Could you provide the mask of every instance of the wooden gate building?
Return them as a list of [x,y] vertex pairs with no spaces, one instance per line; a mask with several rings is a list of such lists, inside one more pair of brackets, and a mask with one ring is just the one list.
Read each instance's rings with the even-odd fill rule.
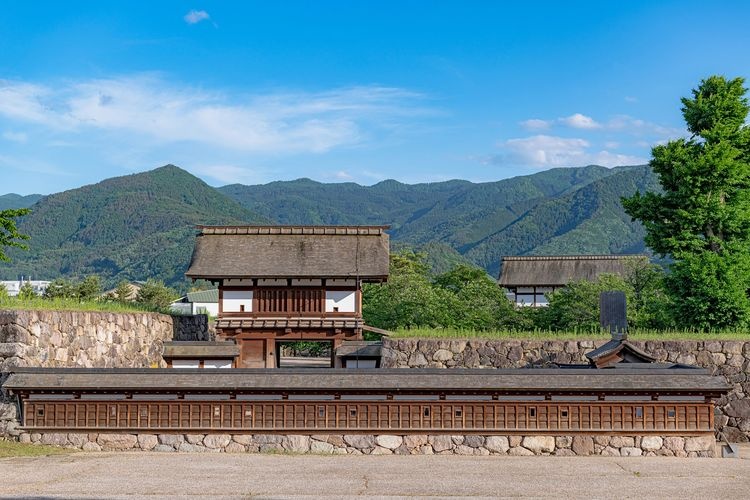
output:
[[385,226],[199,226],[192,261],[186,274],[189,278],[209,280],[219,286],[219,310],[216,326],[218,340],[234,340],[239,347],[239,357],[235,364],[239,368],[269,368],[278,366],[278,342],[305,340],[332,342],[332,352],[345,340],[361,340],[364,326],[362,318],[361,286],[363,282],[381,282],[387,280],[389,268],[389,241]]

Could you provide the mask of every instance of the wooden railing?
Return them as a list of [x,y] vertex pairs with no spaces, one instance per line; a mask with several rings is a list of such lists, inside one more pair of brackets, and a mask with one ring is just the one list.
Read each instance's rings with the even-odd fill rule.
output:
[[23,426],[27,429],[59,429],[64,430],[103,429],[128,431],[149,430],[304,431],[408,431],[431,432],[435,431],[571,433],[610,432],[637,434],[686,434],[712,432],[714,423],[713,404],[707,403],[659,402],[481,402],[309,401],[305,402],[279,401],[252,402],[246,401],[139,401],[135,400],[95,401],[28,401],[24,402]]
[[322,314],[325,310],[325,293],[323,289],[309,288],[302,288],[298,289],[288,288],[256,288],[254,294],[254,312],[261,314]]

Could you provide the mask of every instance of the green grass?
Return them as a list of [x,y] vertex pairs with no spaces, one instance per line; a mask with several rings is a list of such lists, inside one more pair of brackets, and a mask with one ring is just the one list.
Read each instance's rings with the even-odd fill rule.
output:
[[[397,330],[389,337],[393,339],[409,338],[468,339],[508,339],[531,340],[602,340],[610,338],[610,333],[603,331],[553,331],[545,330],[523,331],[482,331],[447,329],[416,328]],[[629,332],[629,338],[633,340],[733,340],[750,341],[750,331],[744,330],[706,331],[681,330],[637,330]]]
[[75,299],[49,299],[38,297],[22,300],[15,297],[0,298],[0,309],[23,310],[47,310],[70,311],[113,312],[121,313],[134,312],[159,312],[137,303],[124,303],[112,301],[79,301]]
[[75,450],[51,446],[21,443],[12,441],[0,441],[0,458],[19,457],[32,457],[71,453],[75,451]]

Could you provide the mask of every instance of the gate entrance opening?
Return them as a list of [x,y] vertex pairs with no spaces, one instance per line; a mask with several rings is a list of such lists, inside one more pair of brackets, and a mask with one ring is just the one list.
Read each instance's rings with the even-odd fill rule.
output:
[[334,367],[334,350],[332,341],[277,341],[275,350],[276,354],[276,366],[282,368],[330,368]]

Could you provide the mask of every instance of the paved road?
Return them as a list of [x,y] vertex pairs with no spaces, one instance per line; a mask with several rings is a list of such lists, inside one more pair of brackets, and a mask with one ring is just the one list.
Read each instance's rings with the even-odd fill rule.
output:
[[0,459],[0,497],[123,498],[164,498],[208,496],[218,498],[346,498],[354,496],[389,497],[444,497],[456,496],[486,498],[510,497],[537,498],[659,498],[682,499],[750,498],[750,460],[728,459],[533,457],[395,456],[318,456],[134,453],[82,453],[50,457]]

